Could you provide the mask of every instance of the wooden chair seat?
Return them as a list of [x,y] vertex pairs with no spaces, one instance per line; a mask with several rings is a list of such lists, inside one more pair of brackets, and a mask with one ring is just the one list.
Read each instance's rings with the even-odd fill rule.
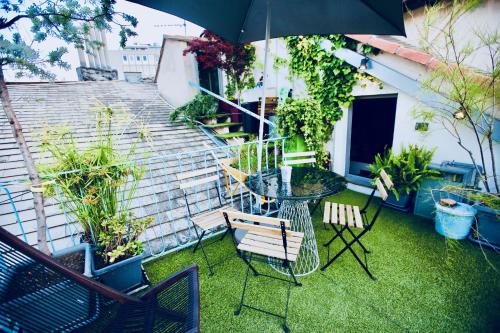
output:
[[[248,231],[237,247],[240,250],[285,260],[286,258],[281,235],[274,235],[257,231]],[[295,262],[298,256],[303,237],[303,233],[295,232],[288,232],[292,234],[287,237],[287,259],[291,262]]]
[[325,202],[325,206],[324,213],[323,222],[328,224],[330,223],[345,226],[363,229],[363,220],[361,215],[359,206],[351,205],[341,204],[330,202]]
[[225,227],[226,223],[224,217],[221,210],[230,211],[237,211],[236,209],[228,206],[225,206],[218,209],[204,212],[195,216],[191,217],[191,221],[198,227],[206,231],[213,228],[224,225]]

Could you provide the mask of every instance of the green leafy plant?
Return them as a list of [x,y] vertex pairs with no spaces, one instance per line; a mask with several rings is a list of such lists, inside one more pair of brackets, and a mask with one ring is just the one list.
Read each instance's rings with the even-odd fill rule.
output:
[[[302,77],[305,82],[309,96],[318,102],[323,116],[321,120],[321,130],[317,135],[320,139],[314,147],[309,142],[308,147],[316,151],[325,164],[329,156],[319,146],[321,142],[325,143],[329,139],[334,127],[335,122],[341,118],[343,113],[342,107],[348,107],[354,99],[351,93],[359,79],[362,87],[367,80],[382,86],[380,82],[366,73],[358,73],[357,68],[338,58],[331,52],[342,48],[346,48],[356,51],[359,43],[342,35],[334,35],[322,36],[314,35],[312,36],[291,36],[285,38],[287,48],[290,58],[288,62],[291,77]],[[371,47],[361,45],[363,54],[375,53],[377,50]],[[324,49],[321,44],[325,41],[331,42],[331,49]],[[281,58],[277,66],[282,63]]]
[[[258,148],[257,144],[252,144],[250,145],[243,145],[239,147],[235,147],[232,149],[233,153],[236,157],[231,165],[234,168],[239,169],[241,166],[241,171],[248,173],[248,169],[250,168],[250,174],[257,172],[258,166],[257,150]],[[275,142],[268,145],[267,146],[268,151],[267,158],[265,153],[266,145],[264,145],[263,157],[262,164],[264,169],[267,165],[271,168],[275,166],[275,161],[280,159],[281,155],[281,146],[279,142]],[[277,152],[275,157],[274,150],[275,148]]]
[[256,59],[255,52],[255,46],[251,44],[235,44],[227,41],[221,37],[205,29],[200,38],[195,38],[188,42],[188,47],[184,50],[183,54],[191,53],[195,54],[198,63],[205,69],[219,68],[225,71],[227,79],[226,94],[227,98],[240,100],[242,90],[255,87],[255,82],[252,71]]
[[[357,43],[341,35],[315,36],[294,36],[285,38],[288,52],[290,55],[289,67],[293,75],[303,77],[305,81],[309,95],[314,99],[319,102],[326,121],[331,130],[333,130],[334,123],[342,117],[342,106],[349,106],[355,98],[350,94],[356,82],[355,74],[357,69],[335,56],[330,52],[344,47],[356,50]],[[331,50],[322,49],[321,42],[326,40],[330,41],[333,44]]]
[[62,129],[47,129],[42,138],[42,149],[51,153],[52,162],[39,166],[39,172],[46,175],[51,181],[52,185],[47,188],[46,194],[60,200],[61,206],[74,217],[82,227],[84,239],[98,246],[103,259],[105,263],[111,263],[119,258],[124,259],[142,252],[142,245],[138,238],[151,222],[153,218],[134,218],[130,206],[139,182],[143,175],[143,169],[130,160],[135,150],[135,144],[130,147],[126,153],[121,153],[114,147],[112,127],[113,110],[107,107],[97,110],[96,138],[91,146],[83,150],[79,147],[71,131]]
[[370,171],[375,175],[379,176],[381,169],[384,169],[391,179],[394,184],[392,192],[398,201],[401,194],[410,194],[410,192],[418,190],[423,180],[427,178],[433,178],[439,175],[439,171],[430,169],[428,167],[432,159],[434,151],[415,145],[410,145],[401,150],[400,154],[393,154],[392,149],[386,149],[383,155],[379,154],[375,155],[375,161],[369,167]]
[[307,148],[316,152],[316,158],[319,165],[323,165],[328,160],[327,153],[324,149],[324,145],[329,139],[331,135],[331,127],[328,123],[327,117],[322,111],[320,104],[317,100],[311,98],[305,99],[295,99],[287,98],[285,102],[277,107],[276,112],[277,119],[276,122],[280,135],[292,138],[303,135]]
[[[120,46],[124,47],[129,37],[137,35],[132,29],[136,27],[138,22],[136,18],[131,15],[115,10],[116,0],[102,0],[82,1],[66,0],[34,0],[30,1],[16,0],[2,0],[0,18],[0,99],[17,144],[20,150],[30,180],[33,186],[40,186],[41,181],[18,119],[11,101],[4,71],[12,70],[18,78],[25,76],[30,78],[34,76],[50,80],[55,79],[55,75],[50,71],[48,67],[56,67],[68,70],[71,65],[63,58],[68,52],[68,45],[91,54],[94,48],[99,49],[103,43],[95,40],[92,28],[105,31],[111,31],[113,27],[119,27]],[[36,190],[33,194],[33,206],[37,221],[37,238],[38,248],[46,254],[50,254],[47,244],[46,221],[43,192]],[[63,42],[64,46],[55,47],[54,38]],[[44,43],[49,41],[44,52],[40,52]]]
[[182,114],[182,119],[189,127],[193,128],[197,121],[201,121],[215,119],[217,113],[218,105],[217,100],[212,96],[199,93],[201,94],[196,95],[194,99],[180,107],[175,109],[170,115],[170,121],[176,121]]

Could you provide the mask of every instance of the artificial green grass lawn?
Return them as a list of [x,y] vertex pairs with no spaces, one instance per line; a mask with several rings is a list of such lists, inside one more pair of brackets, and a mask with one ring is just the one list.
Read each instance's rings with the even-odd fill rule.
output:
[[[318,271],[299,279],[303,287],[292,287],[289,309],[288,326],[292,332],[374,331],[379,332],[410,331],[439,332],[467,332],[500,331],[500,255],[490,250],[482,250],[467,241],[460,242],[458,246],[446,246],[444,238],[434,232],[434,222],[384,208],[374,227],[364,238],[364,244],[372,253],[368,255],[369,268],[378,280],[372,282],[350,253],[346,252],[324,272]],[[155,283],[189,264],[196,263],[200,266],[201,328],[203,332],[280,332],[282,320],[245,308],[238,317],[233,313],[240,300],[246,265],[238,258],[227,260],[221,265],[215,267],[215,275],[210,277],[199,250],[194,256],[189,249],[162,258],[147,264],[146,269],[151,280]],[[269,309],[275,312],[283,312],[287,285],[264,277],[251,276],[244,303]],[[326,249],[321,246],[332,234],[331,229],[323,230],[319,208],[313,219],[321,262],[326,263]],[[229,237],[223,241],[207,247],[208,256],[214,261],[234,252],[234,247]],[[349,190],[331,197],[337,202],[362,205],[367,197]],[[269,273],[274,271],[260,263],[255,263],[256,267]],[[490,262],[498,271],[492,268],[485,259],[485,255]],[[338,240],[335,249],[341,248]]]

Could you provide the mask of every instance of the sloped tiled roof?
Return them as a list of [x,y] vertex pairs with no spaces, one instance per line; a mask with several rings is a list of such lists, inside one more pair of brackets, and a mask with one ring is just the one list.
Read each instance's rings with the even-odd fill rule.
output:
[[440,62],[430,54],[423,51],[419,50],[412,46],[389,36],[367,35],[352,35],[348,34],[346,36],[359,42],[379,49],[384,52],[392,54],[405,59],[425,66],[432,69],[437,67],[440,63]]
[[[21,84],[17,83],[8,85],[14,109],[22,126],[29,146],[36,163],[46,160],[47,154],[40,151],[40,134],[45,126],[66,126],[71,129],[78,142],[83,147],[93,140],[95,133],[95,105],[104,104],[120,112],[122,121],[115,143],[119,147],[127,148],[134,142],[138,142],[138,124],[144,124],[148,135],[148,140],[141,140],[137,146],[135,159],[142,160],[152,156],[171,156],[177,153],[202,149],[205,143],[210,145],[211,141],[199,129],[191,129],[181,123],[173,123],[169,121],[169,115],[172,111],[172,107],[160,97],[155,84],[131,83],[119,81],[99,82],[31,83]],[[182,167],[176,157],[158,160],[147,166],[152,167],[137,192],[139,199],[133,204],[139,215],[158,215],[154,201],[158,199],[163,210],[161,214],[166,215],[167,206],[161,202],[166,200],[165,188],[168,183],[176,180],[175,175]],[[0,114],[0,182],[26,178],[26,170],[20,153],[3,110]],[[13,185],[10,188],[16,198],[16,203],[29,243],[34,244],[36,240],[36,223],[31,192],[22,193],[26,187]],[[67,246],[68,231],[64,224],[64,216],[54,200],[47,200],[46,205],[47,223],[59,249]],[[5,198],[0,192],[0,225],[16,235],[20,235],[20,228],[16,225],[12,210],[6,203]],[[176,191],[171,193],[174,206],[168,207],[170,218],[183,219],[185,212],[178,185]],[[168,223],[167,219],[158,223]]]

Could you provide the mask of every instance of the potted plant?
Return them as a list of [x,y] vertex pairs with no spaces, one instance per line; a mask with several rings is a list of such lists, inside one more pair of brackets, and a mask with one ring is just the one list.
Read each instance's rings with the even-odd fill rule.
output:
[[52,179],[51,185],[47,190],[47,195],[61,194],[57,196],[64,210],[75,219],[81,228],[83,241],[90,243],[93,249],[92,274],[100,278],[103,283],[120,290],[128,290],[143,282],[141,264],[143,249],[142,244],[137,238],[152,223],[152,218],[135,218],[131,209],[131,203],[143,173],[143,169],[130,160],[136,144],[132,145],[126,153],[121,153],[114,147],[112,127],[113,110],[108,107],[97,110],[96,140],[86,149],[80,149],[70,130],[61,129],[47,129],[42,139],[42,148],[52,154],[52,162],[39,166],[40,171]]
[[294,99],[288,98],[276,108],[276,124],[280,135],[289,137],[286,148],[287,151],[296,152],[300,152],[313,149],[316,153],[316,158],[318,165],[325,167],[328,163],[328,155],[324,148],[324,146],[331,136],[330,127],[325,124],[325,120],[319,102],[311,98],[303,99]]
[[424,179],[438,176],[440,171],[429,169],[429,167],[434,151],[415,145],[410,145],[401,150],[400,154],[393,154],[392,149],[386,149],[382,156],[380,153],[375,156],[375,161],[369,167],[370,171],[375,175],[379,175],[381,169],[383,169],[389,174],[394,185],[386,204],[399,210],[408,211],[411,209],[411,202],[415,192],[420,186]]
[[454,195],[464,198],[469,204],[473,205],[477,213],[476,214],[475,222],[472,229],[472,233],[469,235],[469,239],[474,242],[481,245],[490,247],[497,250],[500,250],[500,195],[489,193],[477,189],[465,188],[448,185],[443,188],[442,190]]
[[[255,60],[255,46],[249,43],[243,44],[234,44],[205,29],[200,38],[195,38],[188,42],[188,47],[184,50],[183,54],[191,53],[195,54],[196,59],[203,69],[208,70],[214,68],[219,68],[225,71],[227,82],[225,94],[226,98],[240,105],[242,90],[255,87],[255,82],[252,71]],[[224,102],[220,101],[219,106],[222,112],[231,113],[231,122],[240,122],[240,111]]]
[[213,97],[209,95],[200,93],[196,95],[194,99],[180,107],[176,108],[170,115],[170,121],[176,121],[182,115],[182,119],[189,127],[194,128],[196,122],[201,122],[207,124],[215,123],[216,118],[217,114],[217,100]]

